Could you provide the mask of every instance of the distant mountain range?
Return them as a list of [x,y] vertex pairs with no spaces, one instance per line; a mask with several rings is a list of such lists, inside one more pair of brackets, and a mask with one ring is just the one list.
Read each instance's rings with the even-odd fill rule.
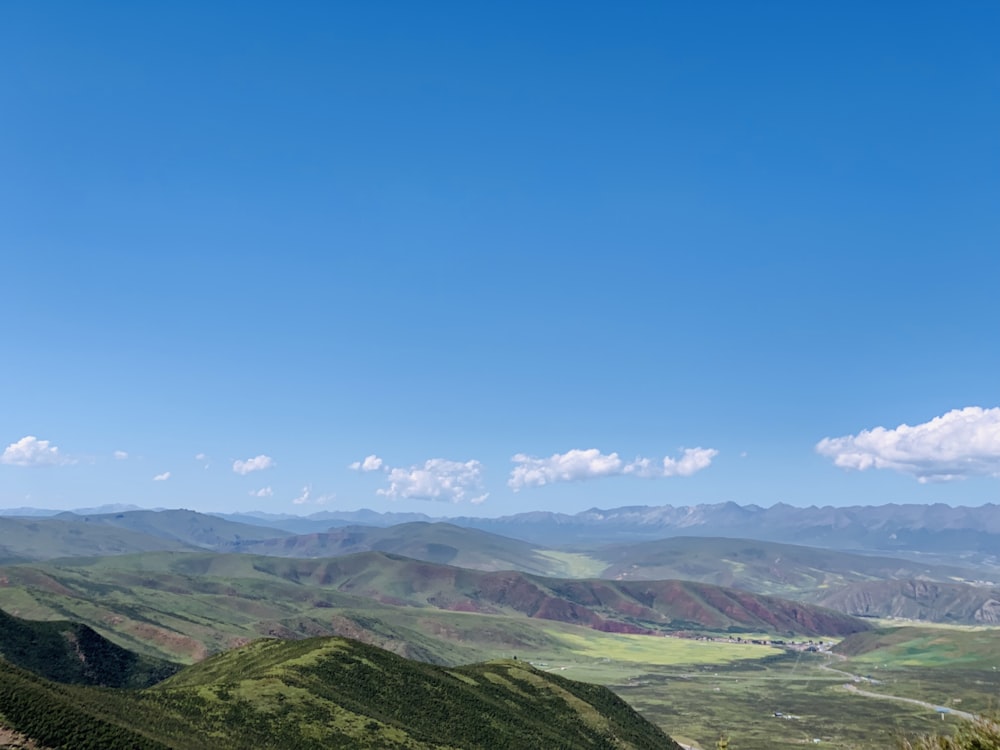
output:
[[[683,536],[738,537],[847,550],[932,554],[968,554],[1000,564],[1000,505],[988,504],[976,507],[955,507],[942,504],[893,504],[840,507],[798,507],[782,503],[767,507],[726,503],[685,506],[626,506],[608,509],[594,508],[574,514],[536,511],[494,518],[471,517],[434,517],[421,513],[382,513],[365,509],[354,511],[324,511],[306,516],[252,512],[213,515],[244,526],[264,527],[289,534],[320,533],[355,525],[384,527],[407,523],[444,521],[550,547]],[[73,511],[71,515],[96,517],[106,524],[108,517],[136,512],[130,505]],[[0,517],[68,516],[64,513],[30,508],[0,510]]]
[[245,523],[265,525],[300,534],[350,525],[387,526],[418,521],[443,521],[550,546],[687,536],[739,537],[831,548],[891,552],[952,553],[966,552],[994,558],[1000,554],[1000,505],[988,504],[976,507],[955,507],[942,504],[888,504],[873,506],[825,507],[798,507],[782,503],[767,507],[726,503],[685,506],[629,506],[607,509],[594,508],[574,514],[536,511],[494,518],[464,516],[445,518],[413,513],[379,513],[371,510],[323,512],[304,517],[257,514],[221,514],[227,518]]

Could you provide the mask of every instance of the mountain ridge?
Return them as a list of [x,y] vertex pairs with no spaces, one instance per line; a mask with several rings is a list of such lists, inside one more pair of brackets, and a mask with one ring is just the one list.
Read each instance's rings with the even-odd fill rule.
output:
[[271,748],[366,750],[489,750],[500,747],[541,750],[680,750],[680,746],[608,689],[550,674],[515,659],[447,668],[411,661],[370,645],[343,638],[314,638],[296,641],[259,640],[187,668],[152,688],[130,691],[59,685],[0,660],[0,714],[3,724],[48,746],[91,750],[181,750]]

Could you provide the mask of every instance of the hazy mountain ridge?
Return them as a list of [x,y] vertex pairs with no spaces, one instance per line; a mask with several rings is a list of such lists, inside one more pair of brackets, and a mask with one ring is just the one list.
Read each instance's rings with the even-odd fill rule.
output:
[[1000,538],[1000,505],[986,504],[977,507],[937,504],[889,504],[866,506],[817,506],[799,507],[781,503],[766,507],[729,502],[683,506],[625,506],[607,509],[593,508],[574,514],[546,511],[533,511],[492,518],[467,516],[434,517],[423,514],[380,513],[366,509],[355,511],[329,511],[298,518],[267,517],[268,524],[297,533],[327,531],[332,527],[356,524],[386,526],[415,521],[440,521],[487,531],[545,545],[570,545],[581,542],[636,540],[688,535],[737,537],[854,550],[937,552],[978,552],[995,558]]
[[368,551],[382,551],[421,560],[479,570],[515,569],[544,575],[553,571],[553,560],[540,554],[537,546],[520,540],[446,523],[411,522],[388,527],[348,526],[326,532],[289,536],[283,538],[241,542],[225,545],[229,550],[252,554],[301,558],[333,557]]
[[869,554],[861,554],[794,544],[727,537],[678,536],[652,541],[632,542],[596,547],[589,555],[607,563],[600,577],[618,580],[652,580],[674,578],[699,581],[764,593],[775,593],[781,595],[845,585],[854,582],[920,578],[947,582],[979,580],[980,572],[971,568]]
[[953,507],[941,504],[834,507],[796,507],[781,503],[765,508],[754,505],[743,506],[729,503],[689,506],[638,506],[607,509],[593,509],[572,515],[553,513],[530,513],[492,519],[454,518],[450,522],[535,541],[541,538],[566,543],[603,537],[634,538],[685,535],[710,536],[734,536],[842,549],[940,551],[975,551],[995,555],[1000,534],[1000,506],[989,504],[977,507]]
[[[257,512],[200,514],[237,523],[234,532],[247,539],[275,538],[289,534],[327,532],[342,526],[360,525],[381,527],[414,522],[445,522],[548,546],[569,545],[580,542],[640,540],[676,536],[718,536],[747,538],[850,550],[938,552],[978,552],[995,558],[1000,547],[1000,505],[986,504],[976,507],[935,504],[895,504],[837,507],[799,507],[781,503],[766,507],[730,502],[684,506],[627,506],[605,509],[593,508],[574,514],[545,511],[534,511],[493,518],[467,516],[435,517],[420,513],[383,513],[366,509],[351,511],[324,511],[306,516]],[[126,511],[89,515],[103,524],[124,514],[121,525],[141,529],[135,518],[164,511]],[[45,514],[58,515],[30,507],[0,511],[0,516]],[[64,517],[78,517],[81,513],[68,513]]]
[[0,561],[11,562],[52,559],[60,557],[117,555],[148,551],[196,549],[196,546],[177,539],[169,539],[130,529],[101,524],[85,525],[82,519],[74,517],[46,518],[0,517]]
[[217,549],[245,541],[255,541],[289,536],[290,532],[258,525],[244,524],[190,510],[177,509],[173,510],[144,510],[88,515],[65,512],[49,517],[24,517],[0,516],[0,562],[12,562],[53,559],[63,557],[83,557],[127,554],[147,551]]

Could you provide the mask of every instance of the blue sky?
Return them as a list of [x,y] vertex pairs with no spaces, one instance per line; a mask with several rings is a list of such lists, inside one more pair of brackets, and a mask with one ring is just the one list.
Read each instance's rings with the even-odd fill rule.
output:
[[0,6],[0,295],[5,309],[0,363],[0,507],[71,508],[105,503],[280,512],[367,507],[448,515],[723,501],[839,505],[891,502],[978,504],[999,500],[1000,446],[998,303],[1000,219],[1000,12],[994,2],[940,3],[526,3],[488,8],[462,3],[14,3]]

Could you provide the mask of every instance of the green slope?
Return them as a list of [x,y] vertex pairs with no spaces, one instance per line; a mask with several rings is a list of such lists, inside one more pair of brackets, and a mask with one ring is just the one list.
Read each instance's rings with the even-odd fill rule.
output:
[[92,525],[81,519],[63,519],[47,518],[35,519],[0,517],[0,561],[6,563],[67,557],[82,557],[129,554],[148,551],[193,549],[191,545],[176,539],[166,539],[139,531],[112,526]]
[[114,691],[53,685],[8,665],[0,664],[0,711],[9,726],[53,747],[94,748],[174,748],[181,750],[261,748],[411,750],[491,748],[593,750],[679,750],[679,746],[607,689],[550,675],[519,661],[501,661],[449,669],[407,660],[382,650],[347,639],[323,638],[293,641],[261,640],[188,668],[155,688],[139,691]]
[[0,654],[6,661],[46,678],[58,682],[113,687],[146,687],[164,679],[178,670],[180,665],[134,653],[111,642],[86,625],[65,621],[38,622],[21,619],[0,611]]
[[381,551],[424,561],[486,571],[515,570],[546,575],[558,574],[566,567],[557,560],[545,555],[536,545],[487,532],[446,523],[415,522],[386,527],[350,526],[329,531],[233,545],[233,550],[253,554],[300,558],[315,558],[334,557],[369,551]]
[[866,662],[885,666],[930,667],[942,666],[1000,670],[1000,628],[963,628],[953,627],[908,625],[897,627],[887,627],[852,635],[837,644],[833,650],[859,664]]
[[372,552],[334,559],[309,560],[203,553],[162,553],[33,565],[8,566],[0,570],[0,606],[20,616],[38,619],[69,618],[115,633],[126,647],[189,662],[264,634],[285,637],[353,632],[343,613],[368,613],[385,623],[399,622],[398,612],[421,616],[420,638],[395,635],[411,649],[406,655],[451,662],[476,658],[449,645],[445,630],[433,624],[436,613],[462,612],[524,622],[552,621],[604,631],[641,634],[689,630],[794,633],[810,636],[838,636],[868,628],[863,622],[826,609],[704,584],[677,581],[627,582],[551,579],[514,572],[480,572]]
[[613,545],[588,551],[589,556],[602,560],[607,565],[600,576],[617,580],[651,580],[674,579],[693,580],[765,593],[794,597],[804,592],[829,590],[849,583],[920,578],[939,581],[958,581],[979,577],[973,571],[957,567],[881,556],[867,555],[789,544],[745,539],[714,537],[675,537],[656,541]]
[[873,692],[899,695],[939,706],[976,713],[994,713],[997,708],[997,697],[1000,693],[1000,628],[992,627],[975,628],[939,625],[917,625],[879,629],[845,638],[834,650],[846,659],[842,668],[857,674],[866,675],[874,681],[864,688]]
[[55,520],[83,524],[88,530],[97,527],[111,527],[140,533],[172,542],[207,549],[218,549],[234,544],[290,536],[289,532],[271,528],[232,521],[215,516],[184,509],[153,511],[146,510],[82,516],[71,513],[60,514]]

